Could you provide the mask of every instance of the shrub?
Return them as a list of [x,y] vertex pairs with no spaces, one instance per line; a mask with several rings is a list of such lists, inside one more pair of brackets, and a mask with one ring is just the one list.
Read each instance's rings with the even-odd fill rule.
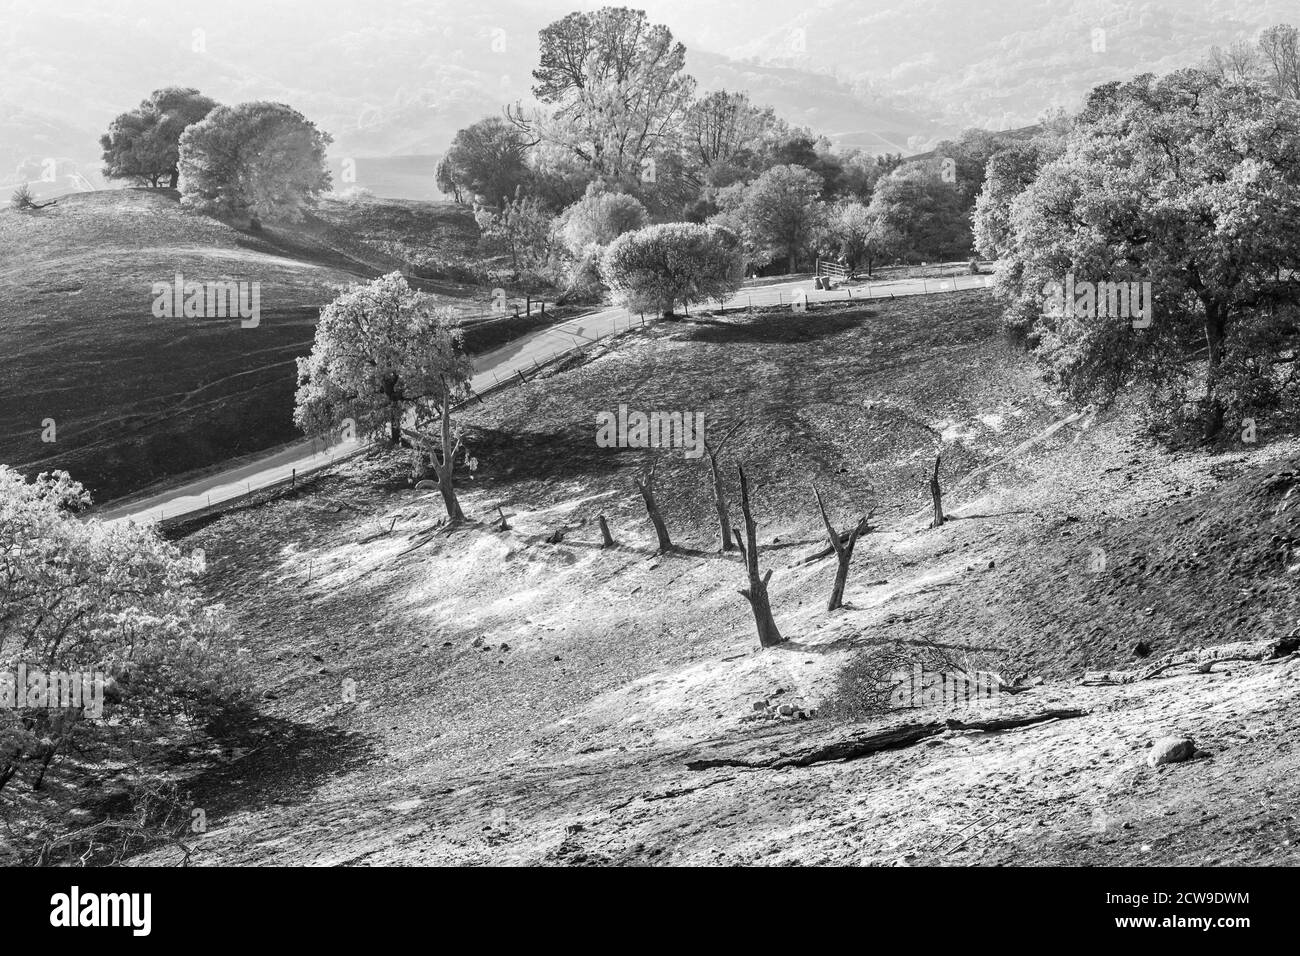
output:
[[861,720],[882,715],[894,709],[892,698],[901,675],[911,671],[914,665],[941,669],[949,663],[933,652],[909,646],[891,644],[867,647],[855,654],[844,667],[837,677],[834,689],[818,710],[826,716],[847,720]]
[[[15,471],[0,464],[0,671],[4,671],[0,715],[0,789],[29,767],[32,788],[39,788],[52,761],[87,724],[96,726],[99,737],[133,749],[160,736],[174,734],[177,724],[209,721],[241,699],[245,680],[222,607],[204,607],[192,586],[201,562],[186,557],[148,526],[81,521],[76,514],[90,503],[88,493],[64,472],[46,473],[29,483]],[[66,694],[58,694],[58,706],[32,694],[35,673],[105,674],[98,695],[103,708],[74,706]],[[29,676],[26,689],[14,677],[21,666]],[[150,733],[158,723],[167,729]]]
[[652,311],[671,318],[678,303],[687,305],[712,299],[724,300],[738,289],[743,278],[744,260],[740,241],[734,233],[723,227],[681,223],[652,226],[622,235],[609,246],[601,260],[600,273],[618,301],[633,311]]

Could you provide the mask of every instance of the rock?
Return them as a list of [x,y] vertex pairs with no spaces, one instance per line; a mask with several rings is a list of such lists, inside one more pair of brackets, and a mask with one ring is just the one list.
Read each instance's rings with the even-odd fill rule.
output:
[[752,709],[757,712],[765,710],[767,707],[767,701],[755,701],[752,706]]
[[793,716],[795,712],[796,708],[789,704],[782,704],[779,708],[779,713],[783,716]]
[[429,479],[423,479],[416,483],[415,488],[417,490],[432,490],[438,487],[437,482]]
[[1156,741],[1146,759],[1149,766],[1154,767],[1170,763],[1182,762],[1192,757],[1195,752],[1195,744],[1191,738],[1181,737],[1166,737]]

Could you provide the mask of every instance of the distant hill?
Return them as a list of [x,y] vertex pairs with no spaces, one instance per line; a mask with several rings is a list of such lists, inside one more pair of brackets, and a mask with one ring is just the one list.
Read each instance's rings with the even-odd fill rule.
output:
[[[1075,107],[1087,91],[1097,84],[1146,72],[1164,73],[1201,62],[1212,46],[1255,37],[1264,26],[1300,19],[1294,0],[1255,0],[1247,5],[1233,0],[1053,0],[1037,3],[1012,2],[972,3],[967,0],[825,0],[800,8],[788,8],[784,18],[768,0],[763,0],[745,17],[756,25],[750,31],[733,30],[734,39],[719,49],[730,56],[830,73],[877,88],[920,110],[933,109],[957,125],[1003,129],[1032,123],[1049,107]],[[678,0],[661,0],[653,8],[676,8]],[[700,18],[709,19],[709,4],[698,4]]]
[[[576,6],[564,0],[494,0],[489,4],[459,0],[375,0],[363,4],[326,0],[312,5],[310,16],[287,5],[269,6],[259,0],[223,0],[220,17],[199,0],[140,0],[113,5],[71,0],[58,4],[25,4],[0,35],[0,184],[33,179],[30,171],[54,156],[93,187],[99,185],[99,137],[113,116],[134,106],[155,87],[189,84],[225,103],[267,98],[290,103],[334,137],[332,161],[394,159],[394,167],[369,167],[377,182],[361,182],[383,195],[429,199],[436,158],[459,129],[515,100],[528,100],[539,29]],[[665,22],[688,43],[689,65],[704,89],[747,89],[758,103],[771,103],[789,122],[832,135],[835,141],[887,151],[955,131],[920,113],[904,110],[821,71],[818,64],[742,64],[692,44],[694,17],[681,12]],[[46,195],[87,188],[70,182],[43,186]],[[419,162],[428,169],[428,184],[411,178],[410,170]]]

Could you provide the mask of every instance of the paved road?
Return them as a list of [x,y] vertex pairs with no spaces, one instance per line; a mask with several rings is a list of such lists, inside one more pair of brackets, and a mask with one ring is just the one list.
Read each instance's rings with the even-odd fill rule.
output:
[[[193,513],[290,479],[294,472],[302,476],[358,451],[364,442],[330,444],[320,439],[306,440],[142,499],[105,506],[94,514],[109,523],[122,521],[151,522]],[[639,318],[620,308],[607,308],[560,322],[475,358],[471,388],[480,392],[521,370],[526,371],[562,352],[641,323]],[[797,292],[802,292],[810,302],[912,295],[985,287],[991,277],[970,275],[943,279],[902,279],[825,292],[812,291],[808,279],[765,285],[749,285],[726,303],[728,308],[794,303]]]

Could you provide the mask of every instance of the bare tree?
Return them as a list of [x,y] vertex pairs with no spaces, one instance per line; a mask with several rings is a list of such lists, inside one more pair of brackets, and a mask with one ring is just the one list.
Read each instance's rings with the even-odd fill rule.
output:
[[1247,41],[1237,41],[1230,47],[1225,49],[1216,45],[1211,48],[1209,62],[1210,69],[1229,80],[1245,80],[1258,76],[1260,64],[1260,52]]
[[843,594],[854,549],[859,536],[869,530],[869,516],[863,516],[849,534],[846,543],[832,525],[819,492],[814,483],[812,489],[833,550],[837,557],[838,565],[835,580],[827,610],[832,611],[842,606]]
[[742,506],[748,547],[738,530],[733,532],[736,543],[747,566],[749,582],[749,588],[740,590],[740,594],[748,600],[755,618],[760,645],[764,647],[776,646],[784,641],[772,616],[767,589],[768,582],[773,572],[770,568],[765,575],[760,576],[758,564],[758,548],[756,536],[756,523],[753,518],[750,506],[747,480],[742,466],[738,466],[739,479],[741,488]]
[[1259,48],[1271,72],[1270,81],[1279,95],[1300,100],[1300,30],[1288,24],[1280,24],[1266,29],[1259,39]]
[[930,478],[929,487],[933,503],[934,515],[931,527],[936,528],[941,526],[946,522],[942,506],[942,496],[939,478],[939,471],[942,456],[940,452],[936,457],[933,472]]
[[713,498],[718,517],[721,543],[720,551],[726,552],[733,548],[731,524],[729,518],[719,466],[719,459],[727,443],[743,424],[743,421],[735,424],[716,445],[711,445],[706,437],[704,441],[705,450],[709,457],[712,482]]
[[633,479],[643,498],[648,515],[655,529],[658,539],[659,551],[663,553],[672,549],[672,544],[666,527],[658,509],[654,495],[654,481],[658,464],[657,459],[642,477]]

